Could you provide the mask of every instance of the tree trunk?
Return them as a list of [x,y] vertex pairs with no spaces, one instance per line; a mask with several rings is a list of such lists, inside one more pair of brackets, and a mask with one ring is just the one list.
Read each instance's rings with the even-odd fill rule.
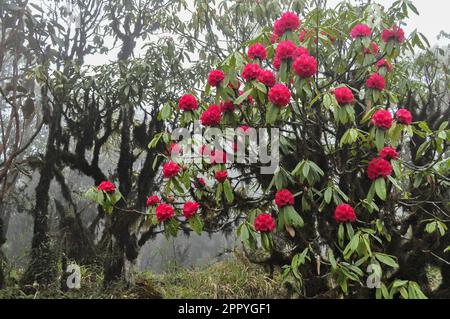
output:
[[56,145],[60,132],[60,128],[61,110],[55,105],[50,116],[50,112],[46,115],[49,119],[49,131],[44,159],[40,172],[40,177],[39,182],[36,188],[36,204],[34,212],[34,228],[31,251],[31,261],[22,279],[22,284],[29,285],[35,282],[39,284],[46,285],[55,282],[57,273],[56,255],[52,249],[51,239],[49,233],[49,225],[48,220],[49,214],[48,210],[50,185],[54,175],[54,170],[58,157],[56,150]]
[[[2,219],[0,216],[0,289],[4,288],[5,284],[4,264],[4,257],[1,248],[6,241],[6,227],[4,227],[3,217]],[[1,212],[1,208],[0,206],[0,210]]]

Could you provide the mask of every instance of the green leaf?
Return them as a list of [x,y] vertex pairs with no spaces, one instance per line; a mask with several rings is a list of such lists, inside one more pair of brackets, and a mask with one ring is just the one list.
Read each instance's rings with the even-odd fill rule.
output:
[[193,230],[199,235],[201,235],[203,228],[203,224],[199,216],[197,214],[193,216],[188,220],[188,221],[192,229]]
[[398,268],[399,266],[397,262],[391,256],[381,253],[375,253],[375,258],[382,263],[387,265],[393,268]]
[[234,199],[234,195],[231,186],[230,182],[228,179],[223,183],[223,187],[224,193],[228,203],[230,204],[233,203]]
[[251,93],[252,93],[253,89],[252,89],[245,91],[245,92],[234,100],[234,104],[237,105],[239,105],[243,103]]
[[375,181],[375,189],[376,193],[381,200],[386,200],[386,186],[385,179],[381,177],[376,180]]
[[384,147],[385,141],[385,133],[383,130],[376,128],[375,131],[375,144],[377,148],[378,152],[379,151]]
[[274,124],[277,120],[280,113],[280,108],[276,106],[275,106],[271,103],[268,104],[266,115],[266,120],[267,124]]
[[333,191],[332,187],[328,187],[325,191],[324,195],[324,199],[327,204],[330,204],[333,192]]
[[170,103],[169,103],[164,104],[164,105],[159,113],[159,119],[162,120],[166,120],[170,117],[172,113],[172,109]]

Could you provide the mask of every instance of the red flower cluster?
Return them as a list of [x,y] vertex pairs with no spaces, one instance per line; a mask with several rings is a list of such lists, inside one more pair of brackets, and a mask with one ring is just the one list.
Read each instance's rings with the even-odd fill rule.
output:
[[195,110],[198,108],[198,104],[196,98],[191,94],[185,94],[179,99],[178,106],[180,110],[187,110],[185,111]]
[[354,222],[356,219],[356,215],[354,210],[350,205],[346,204],[341,204],[336,207],[334,214],[334,218],[337,223],[339,223]]
[[258,78],[259,75],[261,71],[259,64],[247,64],[244,68],[242,73],[242,77],[247,81],[253,80],[257,78]]
[[154,195],[150,196],[149,195],[146,201],[146,203],[147,207],[151,206],[155,206],[155,205],[160,203],[161,202],[158,196]]
[[403,29],[399,27],[394,25],[391,29],[387,29],[383,30],[382,34],[382,38],[385,43],[389,42],[391,40],[395,41],[400,44],[405,40],[405,35]]
[[210,105],[202,114],[200,118],[202,125],[209,126],[214,126],[219,124],[221,120],[221,110],[219,106],[217,105]]
[[262,233],[263,232],[272,232],[275,228],[276,227],[275,222],[273,218],[270,214],[266,213],[261,213],[256,217],[254,222],[255,230]]
[[302,46],[298,47],[297,47],[293,54],[293,58],[295,59],[303,55],[309,55],[309,51],[304,47],[300,47]]
[[381,91],[383,91],[385,87],[385,79],[380,74],[376,73],[374,73],[367,79],[366,84],[367,88],[374,89]]
[[99,190],[101,190],[109,194],[111,194],[115,192],[115,185],[109,181],[102,181],[97,188]]
[[372,116],[371,123],[378,128],[383,129],[388,129],[392,126],[393,120],[392,116],[390,112],[386,110],[377,110]]
[[390,160],[392,159],[396,160],[398,158],[398,154],[396,150],[394,148],[387,146],[386,145],[379,153],[379,157],[382,158],[386,160]]
[[209,73],[208,78],[208,84],[211,86],[216,87],[220,85],[224,79],[225,77],[224,72],[220,70],[213,70]]
[[272,71],[268,70],[261,70],[261,71],[258,77],[258,81],[264,84],[265,86],[270,87],[274,86],[276,82],[276,80],[275,76]]
[[281,59],[277,56],[275,56],[273,60],[273,66],[276,70],[280,70],[279,69],[281,65]]
[[180,169],[180,166],[176,163],[172,161],[168,161],[170,162],[165,163],[163,167],[163,174],[165,178],[171,178],[177,175]]
[[227,111],[234,111],[234,105],[232,101],[228,100],[226,101],[221,101],[220,105],[220,109],[222,113],[226,112]]
[[182,212],[186,219],[188,219],[195,215],[197,212],[200,206],[199,203],[192,201],[187,201],[183,206]]
[[388,72],[391,72],[393,68],[392,64],[388,62],[388,61],[384,59],[380,59],[377,63],[378,70],[379,69],[383,67],[386,68]]
[[249,47],[248,52],[248,57],[252,60],[257,59],[261,60],[265,60],[267,56],[267,53],[265,48],[262,44],[258,43],[256,43]]
[[205,182],[204,178],[200,177],[199,178],[198,177],[194,183],[194,186],[197,188],[201,188],[206,186],[206,182]]
[[357,25],[352,29],[350,34],[352,38],[357,39],[355,38],[366,37],[370,37],[372,32],[370,27],[368,25],[362,24],[358,24],[360,25]]
[[288,88],[283,84],[278,83],[280,84],[276,84],[269,90],[268,95],[269,101],[276,106],[281,107],[283,107],[289,104],[291,98],[291,94]]
[[342,106],[343,105],[352,104],[354,101],[354,97],[352,92],[348,87],[344,86],[345,87],[341,87],[334,89],[334,94],[338,103]]
[[275,21],[274,26],[274,33],[279,36],[281,36],[287,31],[293,31],[297,30],[300,26],[300,20],[297,15],[293,12],[285,12],[280,18]]
[[364,48],[363,52],[365,53],[363,54],[371,54],[378,55],[379,51],[379,49],[378,45],[374,42],[371,43],[371,48]]
[[380,157],[376,157],[371,160],[368,165],[367,172],[369,179],[373,181],[379,178],[379,177],[383,177],[383,178],[391,175],[392,171],[392,167],[389,161]]
[[289,40],[284,40],[286,41],[281,41],[277,46],[275,52],[275,57],[274,62],[275,64],[275,59],[284,60],[293,59],[296,48],[297,50],[296,44]]
[[226,169],[225,171],[218,171],[215,173],[215,177],[216,179],[219,183],[223,183],[227,178],[228,177]]
[[317,64],[316,60],[313,56],[305,55],[301,55],[301,56],[297,58],[294,62],[293,67],[296,74],[301,78],[307,78],[312,76],[316,73],[317,69]]
[[156,209],[155,213],[156,217],[159,222],[162,222],[168,219],[173,217],[175,215],[175,211],[173,207],[171,205],[164,203],[162,203],[156,207]]
[[409,125],[412,123],[412,115],[410,111],[406,109],[400,109],[396,112],[395,116],[398,122],[402,124]]
[[244,133],[250,128],[249,126],[244,124],[243,126],[242,124],[239,128],[239,130],[243,132]]
[[294,198],[292,194],[289,190],[285,189],[282,189],[278,191],[275,196],[275,202],[277,206],[279,209],[285,206],[290,205],[294,205]]

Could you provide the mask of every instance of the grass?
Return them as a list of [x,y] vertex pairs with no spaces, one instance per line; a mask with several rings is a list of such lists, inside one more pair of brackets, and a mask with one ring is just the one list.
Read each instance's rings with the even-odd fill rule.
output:
[[215,263],[208,267],[203,269],[176,269],[161,275],[152,276],[158,288],[162,293],[165,298],[183,299],[184,298],[226,298],[282,298],[286,296],[278,274],[272,279],[267,276],[262,267],[249,262],[242,257],[236,256],[231,259]]
[[[140,272],[134,273],[134,284],[130,285],[124,282],[118,282],[106,290],[102,284],[103,279],[101,269],[94,267],[82,267],[82,273],[81,288],[63,292],[56,287],[48,287],[44,289],[35,286],[20,288],[14,279],[7,288],[0,291],[0,298],[66,298],[89,299],[108,299],[121,298],[125,299],[150,298],[172,298],[176,299],[209,298],[285,298],[286,294],[278,273],[273,279],[269,278],[262,267],[251,263],[238,253],[226,260],[217,262],[205,267],[189,269],[171,266],[164,274],[155,274],[148,272]],[[18,272],[14,276],[19,277]]]

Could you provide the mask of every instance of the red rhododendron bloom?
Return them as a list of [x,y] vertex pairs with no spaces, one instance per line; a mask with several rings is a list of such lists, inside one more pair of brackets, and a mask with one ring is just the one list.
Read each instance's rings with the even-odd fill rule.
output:
[[210,105],[202,114],[200,118],[202,125],[209,126],[214,126],[219,124],[221,120],[221,110],[219,106],[217,105]]
[[279,209],[285,206],[290,205],[294,205],[294,198],[292,194],[289,190],[285,189],[282,189],[278,191],[275,196],[275,202],[277,206]]
[[253,80],[257,78],[259,75],[261,71],[261,69],[259,65],[257,64],[247,64],[244,68],[242,73],[242,77],[247,81]]
[[378,70],[379,69],[383,67],[385,67],[389,73],[390,72],[391,72],[393,68],[391,62],[390,64],[387,60],[383,59],[380,59],[377,63]]
[[228,177],[226,169],[225,171],[217,171],[215,174],[215,178],[219,183],[223,183],[227,178]]
[[334,218],[337,223],[339,223],[354,222],[356,219],[356,215],[354,210],[350,205],[346,204],[341,204],[336,207],[334,214]]
[[300,26],[300,20],[297,15],[293,12],[285,12],[280,18],[275,21],[274,26],[274,33],[278,35],[278,36],[282,36],[287,30],[293,31],[297,30]]
[[155,205],[160,203],[160,200],[158,196],[154,195],[150,196],[149,195],[146,201],[146,203],[147,207],[151,206],[155,206]]
[[276,80],[275,76],[272,71],[268,70],[262,70],[259,75],[258,77],[258,81],[264,84],[265,86],[270,87],[274,86],[276,82]]
[[221,112],[223,113],[227,111],[234,111],[234,103],[232,101],[228,100],[226,101],[221,101],[220,108]]
[[204,178],[200,177],[199,178],[198,177],[194,183],[194,186],[197,188],[201,188],[206,186],[206,182],[205,182]]
[[256,59],[256,58],[260,60],[265,60],[267,56],[267,53],[265,48],[262,44],[258,43],[254,43],[256,44],[251,45],[248,50],[248,57],[252,60]]
[[283,84],[275,84],[269,91],[268,93],[269,101],[276,106],[281,107],[283,107],[289,104],[291,98],[291,94],[288,88]]
[[280,59],[281,60],[285,60],[292,59],[297,48],[295,44],[292,41],[288,40],[284,40],[286,41],[281,41],[277,46],[275,52],[276,57]]
[[352,91],[347,87],[339,87],[334,90],[334,94],[339,105],[341,105],[352,104],[354,101],[354,97]]
[[307,78],[312,76],[316,73],[317,69],[317,64],[316,60],[313,56],[305,55],[301,55],[301,56],[297,58],[294,62],[293,67],[296,74],[301,78]]
[[281,65],[281,59],[277,56],[275,56],[273,60],[273,67],[277,70],[279,70]]
[[389,111],[385,110],[377,110],[372,116],[371,123],[378,128],[383,129],[388,129],[392,126],[393,120],[392,114]]
[[385,79],[380,74],[376,73],[374,73],[367,79],[366,84],[367,88],[374,89],[381,91],[383,91],[385,87]]
[[175,211],[173,207],[171,205],[164,203],[160,204],[156,207],[156,209],[155,214],[158,221],[161,222],[173,217],[175,215]]
[[369,37],[371,36],[371,29],[368,25],[362,24],[358,24],[360,25],[357,25],[352,29],[350,34],[352,38]]
[[218,164],[216,163],[222,164],[226,162],[226,152],[225,152],[222,150],[213,150],[210,155],[210,161],[212,165]]
[[405,35],[403,29],[397,26],[393,26],[391,29],[387,29],[383,30],[382,35],[382,37],[383,41],[387,43],[388,42],[391,40],[392,40],[400,44],[405,40]]
[[379,49],[378,45],[374,42],[371,43],[371,49],[370,47],[368,48],[364,48],[364,54],[372,54],[377,55],[379,53]]
[[163,167],[163,174],[165,178],[171,178],[177,175],[180,169],[180,166],[176,163],[172,161],[168,161],[170,162],[165,163]]
[[387,146],[386,145],[379,153],[379,157],[384,159],[389,160],[394,159],[395,161],[398,157],[398,154],[396,150],[394,148]]
[[208,78],[208,84],[211,86],[216,87],[220,85],[223,80],[224,80],[225,76],[224,72],[220,70],[213,70],[209,73]]
[[275,228],[276,227],[275,222],[273,218],[270,214],[266,213],[261,213],[256,217],[254,222],[255,230],[262,233],[263,232],[272,232]]
[[302,47],[297,47],[293,54],[293,59],[295,59],[303,55],[309,55],[309,51],[306,48]]
[[187,201],[183,206],[182,212],[186,219],[188,219],[195,215],[197,212],[200,206],[199,203],[192,201]]
[[392,167],[389,161],[380,157],[376,157],[369,162],[367,170],[367,174],[370,180],[374,181],[380,177],[386,177],[391,175],[392,171]]
[[109,194],[114,193],[115,191],[115,185],[109,181],[102,181],[97,188],[99,190],[101,190]]
[[412,123],[412,115],[410,111],[406,109],[399,109],[396,113],[395,115],[398,122],[402,124],[409,125]]
[[239,127],[239,131],[240,130],[245,133],[250,127],[247,125],[242,125]]
[[191,94],[185,94],[179,99],[178,106],[180,110],[184,110],[188,111],[191,110],[195,110],[198,108],[198,104],[196,98]]

